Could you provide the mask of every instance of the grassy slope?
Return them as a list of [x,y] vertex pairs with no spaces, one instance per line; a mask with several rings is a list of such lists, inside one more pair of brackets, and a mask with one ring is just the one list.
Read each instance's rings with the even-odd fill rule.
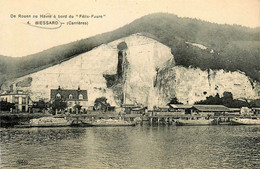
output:
[[[50,66],[59,63],[64,60],[77,56],[77,55],[88,51],[101,44],[110,42],[117,39],[136,33],[143,32],[171,48],[177,64],[187,67],[191,65],[195,67],[199,67],[203,69],[211,68],[212,69],[239,70],[243,71],[253,79],[260,81],[260,45],[260,28],[253,29],[234,25],[221,25],[188,18],[179,18],[175,15],[158,13],[145,16],[117,30],[67,44],[58,46],[38,53],[20,58],[15,58],[0,56],[0,85],[6,78],[18,77]],[[196,47],[193,47],[185,43],[186,41],[199,43],[205,45],[216,52],[210,54],[209,50],[202,50]]]

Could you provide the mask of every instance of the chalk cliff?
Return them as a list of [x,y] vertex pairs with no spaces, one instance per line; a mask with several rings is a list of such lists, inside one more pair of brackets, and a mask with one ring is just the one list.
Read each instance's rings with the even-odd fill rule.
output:
[[58,86],[65,89],[76,89],[80,86],[81,89],[87,89],[88,93],[89,105],[93,105],[96,98],[103,96],[105,96],[112,105],[119,105],[120,101],[112,89],[107,87],[107,82],[103,75],[112,75],[117,74],[118,60],[118,54],[119,50],[117,46],[122,42],[127,43],[127,48],[125,51],[125,56],[129,65],[126,71],[126,82],[125,89],[127,93],[127,103],[133,103],[137,102],[146,106],[149,101],[149,93],[153,93],[153,84],[156,74],[156,68],[161,67],[168,62],[174,62],[174,61],[170,48],[150,38],[148,38],[139,34],[136,34],[99,46],[88,52],[79,55],[69,60],[62,62],[61,63],[45,69],[7,82],[2,86],[2,90],[22,90],[29,94],[33,100],[46,99],[46,100],[50,99],[50,90],[58,88]]
[[177,97],[180,102],[184,103],[192,104],[197,101],[204,100],[209,96],[214,96],[218,93],[221,97],[225,91],[232,92],[234,99],[255,99],[260,98],[260,83],[254,82],[242,72],[238,71],[232,72],[226,72],[223,70],[211,70],[203,71],[198,68],[185,68],[181,66],[177,66],[165,69],[159,72],[157,85],[158,91],[160,95],[161,100],[161,104],[166,104],[169,100],[169,98]]
[[[175,62],[170,48],[151,38],[139,34],[135,34],[97,47],[88,52],[82,54],[53,66],[42,70],[4,83],[1,88],[2,91],[13,90],[22,90],[29,94],[32,100],[46,99],[50,100],[50,90],[60,87],[66,89],[75,89],[80,88],[88,91],[89,105],[93,105],[96,98],[103,96],[107,98],[109,103],[119,106],[122,102],[122,91],[126,92],[126,103],[137,103],[151,108],[155,105],[165,105],[171,98],[177,97],[180,102],[192,104],[196,101],[203,100],[208,96],[213,95],[220,94],[220,96],[226,91],[232,92],[234,98],[242,98],[253,99],[260,98],[260,84],[256,82],[252,82],[243,72],[226,72],[223,70],[211,70],[203,71],[198,68],[185,68],[181,66],[175,66]],[[121,50],[118,45],[125,42],[125,48]],[[108,84],[108,77],[114,77]],[[118,64],[121,58],[122,63]],[[120,71],[122,78],[119,77]],[[123,68],[119,71],[120,66]]]

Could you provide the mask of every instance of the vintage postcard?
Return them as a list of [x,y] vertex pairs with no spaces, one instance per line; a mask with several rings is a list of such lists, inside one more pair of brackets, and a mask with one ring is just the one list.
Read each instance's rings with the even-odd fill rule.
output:
[[260,12],[260,0],[110,0],[79,0],[35,1],[31,0],[17,1],[0,0],[0,123],[1,143],[0,168],[80,168],[84,169],[111,168],[151,169],[156,168],[260,168]]

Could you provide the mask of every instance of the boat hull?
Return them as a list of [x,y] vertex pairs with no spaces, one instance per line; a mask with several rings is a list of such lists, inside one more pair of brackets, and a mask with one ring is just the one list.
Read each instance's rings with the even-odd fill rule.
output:
[[71,123],[67,124],[31,124],[28,126],[33,127],[64,127],[71,126]]
[[29,123],[29,126],[32,127],[64,127],[71,126],[72,122],[72,121],[67,120],[64,118],[47,117],[41,117],[43,118],[35,119],[31,119]]
[[209,125],[213,125],[213,123],[214,119],[210,119],[208,120],[177,120],[176,123],[177,126],[200,126]]
[[260,119],[232,119],[231,122],[233,125],[260,125]]
[[83,121],[83,124],[87,126],[98,127],[119,127],[130,126],[134,126],[137,124],[134,122],[129,122],[122,120],[105,119],[94,121],[89,122],[91,121],[89,121],[84,123]]
[[134,126],[137,124],[132,123],[134,124],[88,124],[89,126],[94,127],[119,127],[130,126]]

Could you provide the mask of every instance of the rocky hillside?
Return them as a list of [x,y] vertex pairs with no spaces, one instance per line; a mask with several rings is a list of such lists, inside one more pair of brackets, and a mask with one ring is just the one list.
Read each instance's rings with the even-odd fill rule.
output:
[[[22,90],[28,93],[33,100],[45,99],[50,100],[50,90],[58,88],[60,86],[65,89],[76,89],[80,86],[81,89],[87,89],[88,93],[89,105],[93,105],[96,98],[103,96],[107,97],[110,104],[118,106],[123,103],[123,93],[126,93],[126,103],[134,103],[151,108],[155,106],[165,105],[169,103],[170,99],[176,97],[181,102],[190,104],[205,99],[207,96],[219,94],[221,96],[225,91],[232,92],[234,98],[239,98],[256,99],[260,97],[260,84],[247,76],[241,71],[229,72],[222,70],[201,70],[200,68],[176,66],[175,59],[171,52],[171,49],[154,39],[150,38],[143,34],[134,34],[97,47],[92,50],[50,67],[10,81],[6,81],[2,86],[2,91],[18,90]],[[202,47],[204,51],[205,47]]]
[[169,98],[173,98],[175,97],[181,102],[185,104],[193,104],[198,101],[203,100],[210,96],[214,96],[218,94],[222,97],[224,92],[232,92],[234,99],[243,99],[252,100],[260,98],[260,82],[252,82],[252,80],[241,71],[229,72],[222,70],[213,70],[209,69],[205,71],[198,68],[191,68],[193,67],[186,68],[182,66],[176,66],[171,68],[168,67],[159,72],[157,86],[159,95],[162,99],[160,104],[165,104],[169,103]]
[[[30,73],[38,71],[54,65],[71,58],[76,57],[80,54],[87,52],[100,45],[105,44],[130,35],[133,34],[143,32],[148,36],[171,48],[171,52],[175,57],[176,65],[187,67],[191,66],[199,68],[203,70],[211,69],[215,70],[222,69],[226,71],[235,71],[239,70],[246,73],[251,79],[260,81],[260,28],[253,29],[235,25],[223,25],[187,18],[180,18],[174,15],[160,13],[145,16],[117,30],[67,44],[59,46],[31,55],[20,58],[15,58],[0,56],[0,85],[7,79],[20,77]],[[200,45],[207,47],[203,49],[199,48]],[[193,45],[191,44],[199,44],[199,46]]]
[[[90,51],[56,65],[16,79],[5,82],[2,86],[2,91],[18,90],[22,90],[29,94],[33,100],[45,99],[50,100],[50,90],[58,88],[60,86],[65,89],[77,89],[79,85],[80,88],[88,91],[89,105],[93,105],[96,98],[103,96],[105,96],[112,105],[120,105],[122,102],[122,94],[124,89],[127,94],[127,103],[138,103],[146,106],[150,99],[155,99],[149,96],[149,91],[153,91],[154,87],[153,85],[156,74],[156,68],[162,67],[167,64],[174,64],[173,56],[172,56],[170,48],[154,40],[138,34],[134,34],[134,35],[114,41],[108,44],[104,44]],[[119,65],[120,53],[123,53],[124,60],[127,60],[127,69],[125,63]],[[121,49],[117,46],[123,42],[126,44],[126,49]],[[107,76],[114,77],[114,79],[110,80],[110,86]],[[123,70],[119,68],[123,66]]]

